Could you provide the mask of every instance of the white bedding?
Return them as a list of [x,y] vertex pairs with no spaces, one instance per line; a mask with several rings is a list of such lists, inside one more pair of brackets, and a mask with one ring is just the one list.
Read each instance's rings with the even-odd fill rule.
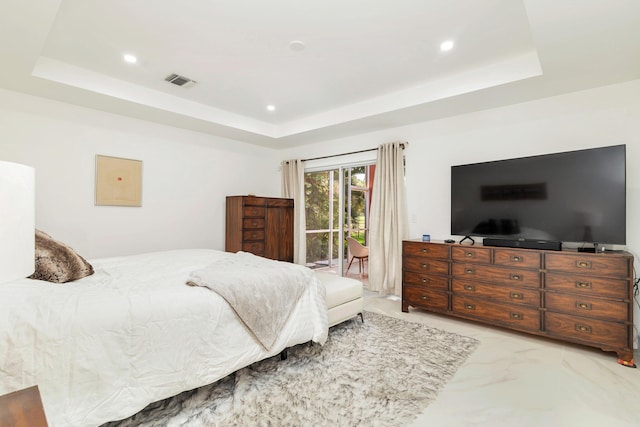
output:
[[287,347],[312,340],[323,344],[327,336],[327,312],[322,282],[313,277],[272,349],[268,353],[250,336],[221,297],[207,289],[184,285],[190,273],[230,254],[213,250],[179,250],[90,261],[96,271],[94,275],[72,283],[54,284],[27,279],[0,285],[0,394],[38,384],[50,426],[95,426],[132,415],[150,403],[215,381],[251,363],[279,353]]

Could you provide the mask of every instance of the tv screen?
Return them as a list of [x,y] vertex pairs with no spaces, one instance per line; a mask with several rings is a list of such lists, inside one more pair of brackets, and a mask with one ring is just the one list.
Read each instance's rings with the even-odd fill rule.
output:
[[589,242],[601,244],[626,244],[626,160],[625,145],[613,146],[488,162],[453,166],[451,170],[451,231],[452,235],[490,237],[521,240],[526,239],[562,242]]

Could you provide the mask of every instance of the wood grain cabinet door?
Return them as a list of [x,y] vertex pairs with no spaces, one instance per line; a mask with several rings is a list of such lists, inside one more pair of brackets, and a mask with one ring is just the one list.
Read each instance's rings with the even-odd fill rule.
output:
[[267,203],[265,221],[265,239],[266,245],[265,252],[265,256],[272,259],[289,262],[293,262],[293,242],[294,208],[292,199],[268,199]]

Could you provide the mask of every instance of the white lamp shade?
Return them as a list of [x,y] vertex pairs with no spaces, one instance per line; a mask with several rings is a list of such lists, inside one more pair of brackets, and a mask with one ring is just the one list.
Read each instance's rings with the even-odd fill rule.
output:
[[30,276],[34,272],[35,232],[35,174],[33,168],[15,163],[0,161],[0,283]]

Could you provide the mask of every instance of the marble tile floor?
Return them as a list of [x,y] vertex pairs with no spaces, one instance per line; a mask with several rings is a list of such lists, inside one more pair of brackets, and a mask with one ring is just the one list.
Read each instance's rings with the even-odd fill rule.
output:
[[[410,426],[451,427],[473,426],[510,427],[583,427],[598,426],[607,427],[640,426],[640,370],[618,365],[616,354],[488,326],[413,309],[408,313],[402,313],[400,299],[395,296],[380,296],[374,292],[365,291],[365,310],[420,323],[476,338],[482,343],[439,394],[437,400],[425,409]],[[404,378],[400,381],[419,381],[421,378]],[[636,364],[640,362],[640,353],[635,353]]]

